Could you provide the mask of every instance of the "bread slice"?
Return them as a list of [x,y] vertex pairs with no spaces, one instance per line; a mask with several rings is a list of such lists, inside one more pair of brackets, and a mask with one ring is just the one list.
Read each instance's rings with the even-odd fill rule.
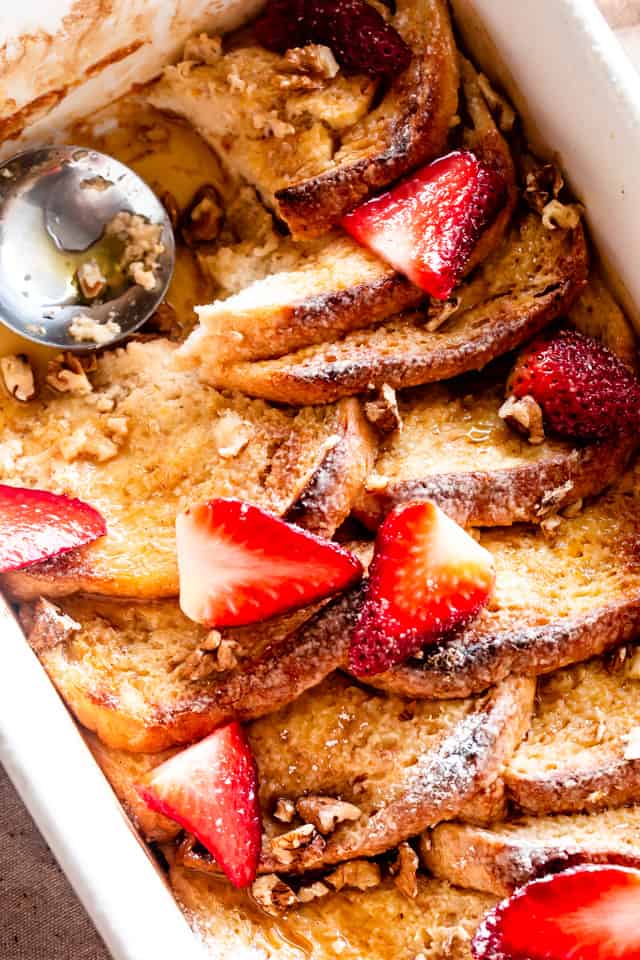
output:
[[600,492],[621,476],[638,441],[631,436],[598,443],[581,445],[547,436],[542,443],[533,445],[498,416],[505,397],[505,384],[510,365],[499,361],[481,374],[468,374],[456,380],[403,392],[398,399],[402,427],[383,439],[374,470],[354,508],[356,516],[371,529],[376,529],[393,507],[413,500],[431,499],[463,526],[498,526],[521,522],[540,523],[552,510],[556,512],[570,504]]
[[[209,367],[232,362],[277,357],[307,345],[330,340],[352,330],[370,326],[418,303],[426,295],[378,257],[343,233],[333,232],[320,240],[296,243],[284,238],[280,245],[287,250],[286,267],[248,286],[234,296],[197,308],[200,324],[180,350],[178,356],[185,365]],[[462,141],[489,166],[501,174],[507,187],[507,199],[504,207],[481,239],[467,268],[467,273],[486,257],[502,238],[512,212],[515,200],[515,174],[508,145],[498,131],[480,89],[476,72],[468,61],[462,60],[462,85],[468,118]]]
[[536,711],[530,734],[505,770],[505,782],[512,800],[524,811],[539,814],[602,809],[640,800],[640,647],[628,647],[626,663],[613,653],[610,662],[599,659],[563,670],[539,681]]
[[166,69],[163,78],[148,92],[151,105],[184,116],[218,152],[231,171],[257,187],[266,203],[274,207],[296,238],[318,236],[328,231],[351,208],[416,165],[437,155],[446,143],[450,121],[456,112],[458,79],[456,52],[446,5],[440,0],[398,0],[396,12],[388,17],[415,54],[407,70],[395,78],[377,106],[373,104],[377,86],[365,76],[345,77],[342,72],[332,77],[319,70],[314,77],[320,89],[301,90],[291,60],[239,40],[220,56],[208,56],[208,64],[200,65],[188,61]]
[[[36,486],[85,499],[105,515],[108,535],[89,546],[3,577],[4,586],[13,597],[61,596],[77,591],[142,599],[178,595],[174,526],[176,513],[185,505],[218,496],[238,497],[283,515],[313,480],[313,470],[306,472],[304,485],[292,453],[323,470],[330,444],[333,457],[351,461],[351,471],[333,474],[332,489],[326,491],[324,521],[314,520],[314,530],[329,535],[343,521],[363,483],[373,450],[373,433],[358,405],[326,407],[314,412],[282,410],[238,395],[227,396],[200,384],[194,375],[171,368],[176,345],[159,339],[104,353],[98,360],[90,393],[57,393],[44,388],[39,399],[24,404],[6,395],[0,399],[3,433],[0,442],[0,479],[13,485]],[[304,526],[304,512],[297,519]],[[278,468],[284,459],[287,470]]]
[[553,532],[521,526],[481,531],[480,541],[493,555],[497,572],[496,592],[488,607],[465,629],[434,646],[425,648],[422,660],[412,660],[367,681],[391,692],[418,697],[461,697],[482,690],[513,672],[533,676],[552,672],[564,666],[587,659],[621,643],[630,641],[640,628],[640,569],[637,562],[640,507],[640,469],[636,464],[615,487],[570,519],[558,519],[559,525]]
[[457,308],[443,325],[433,331],[424,312],[404,314],[373,328],[348,334],[341,340],[306,348],[273,360],[237,363],[201,370],[201,376],[217,387],[240,388],[250,395],[288,403],[318,404],[388,384],[397,389],[448,379],[467,371],[481,369],[494,358],[510,351],[568,310],[585,286],[589,260],[584,233],[580,226],[573,230],[546,230],[538,213],[517,216],[503,242],[457,290]]
[[481,919],[495,905],[496,899],[489,895],[455,888],[444,882],[419,875],[417,879],[417,896],[413,900],[406,897],[390,879],[373,889],[364,890],[344,889],[290,911],[274,920],[258,908],[249,893],[235,890],[224,880],[173,865],[169,875],[172,889],[199,941],[219,960],[259,960],[276,955],[281,960],[306,960],[310,957],[320,957],[379,960],[471,960],[470,942]]
[[335,668],[345,651],[331,643],[338,630],[352,627],[355,614],[352,600],[340,598],[316,614],[318,605],[264,623],[212,634],[183,616],[175,601],[130,604],[113,600],[68,597],[57,607],[45,599],[22,609],[21,617],[29,641],[55,686],[79,721],[111,748],[139,753],[151,753],[204,737],[218,725],[230,719],[250,719],[280,708],[320,681]]
[[424,836],[421,848],[423,864],[433,874],[452,883],[504,897],[508,896],[518,887],[543,873],[554,872],[585,863],[599,864],[604,863],[640,868],[640,807],[633,806],[592,814],[540,818],[526,817],[497,825],[490,829],[458,823],[442,824]]
[[[534,682],[523,678],[508,679],[487,695],[478,698],[443,702],[415,701],[378,694],[337,673],[278,712],[254,721],[247,730],[259,772],[260,796],[266,832],[270,840],[263,851],[261,870],[268,872],[300,873],[353,858],[374,856],[387,851],[430,825],[456,816],[465,803],[493,781],[528,729],[534,694]],[[358,821],[341,823],[319,848],[314,845],[298,850],[294,858],[281,858],[274,837],[291,829],[270,817],[278,800],[284,797],[295,802],[308,795],[338,798],[356,805],[362,813]]]
[[175,754],[175,749],[153,754],[135,754],[107,747],[92,733],[84,731],[83,736],[94,758],[100,767],[133,824],[148,842],[166,842],[173,839],[182,831],[176,822],[163,815],[152,810],[140,796],[137,787],[151,772],[154,768]]

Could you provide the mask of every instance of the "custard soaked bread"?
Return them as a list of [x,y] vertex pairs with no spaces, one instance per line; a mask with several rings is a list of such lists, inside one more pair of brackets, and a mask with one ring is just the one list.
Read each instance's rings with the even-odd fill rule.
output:
[[201,377],[216,386],[243,389],[246,393],[282,402],[318,404],[387,384],[398,389],[446,379],[468,371],[480,369],[495,358],[518,346],[568,310],[587,283],[588,257],[584,233],[580,224],[574,229],[547,229],[537,213],[517,214],[501,245],[457,288],[455,310],[434,330],[426,311],[405,314],[367,330],[349,333],[342,339],[297,351],[279,359],[200,368]]
[[[152,105],[184,116],[214,148],[233,172],[257,187],[263,198],[289,226],[294,237],[322,235],[350,209],[415,166],[437,155],[445,145],[451,120],[457,110],[457,56],[446,6],[441,0],[398,0],[396,12],[387,18],[411,48],[413,56],[407,69],[394,78],[379,104],[375,105],[376,83],[363,75],[348,77],[321,51],[316,65],[307,62],[304,50],[281,56],[242,41],[225,51],[208,43],[203,54],[206,64],[190,60],[166,69],[163,77],[148,93]],[[185,52],[187,58],[199,56],[193,47]],[[310,72],[315,88],[305,81]]]
[[[276,357],[307,345],[330,340],[351,330],[369,326],[425,299],[425,294],[391,266],[343,233],[334,232],[319,240],[297,243],[283,237],[279,245],[285,256],[286,268],[250,284],[234,296],[198,308],[200,324],[180,350],[179,355],[184,364],[211,366],[242,360],[252,360]],[[489,168],[499,173],[506,187],[506,196],[503,208],[481,238],[467,266],[467,273],[481,261],[500,240],[509,221],[515,198],[515,175],[508,145],[498,131],[481,92],[475,70],[467,61],[462,61],[462,90],[468,118],[462,140]]]
[[104,353],[78,389],[62,393],[46,386],[39,397],[25,404],[5,394],[0,403],[3,431],[0,446],[0,475],[4,482],[42,488],[84,499],[100,511],[107,521],[108,535],[87,547],[6,576],[3,584],[14,597],[60,596],[79,590],[99,594],[145,598],[178,595],[174,526],[176,514],[184,505],[217,496],[235,496],[282,514],[291,508],[314,476],[307,470],[305,483],[292,458],[292,448],[322,469],[330,449],[335,459],[347,445],[351,469],[334,474],[324,519],[314,521],[316,531],[331,534],[348,514],[369,467],[373,443],[369,427],[358,407],[327,407],[317,414],[282,410],[235,395],[225,395],[199,384],[196,376],[172,369],[175,346],[164,340],[155,340]]
[[602,809],[640,800],[640,647],[631,646],[614,652],[606,659],[598,659],[562,670],[539,681],[535,716],[530,733],[505,771],[505,783],[514,802],[525,811],[538,814]]
[[640,806],[630,806],[594,814],[538,818],[524,817],[496,825],[489,829],[460,823],[442,824],[423,836],[421,847],[423,865],[433,874],[452,883],[506,897],[515,889],[537,876],[583,863],[606,863],[640,867]]

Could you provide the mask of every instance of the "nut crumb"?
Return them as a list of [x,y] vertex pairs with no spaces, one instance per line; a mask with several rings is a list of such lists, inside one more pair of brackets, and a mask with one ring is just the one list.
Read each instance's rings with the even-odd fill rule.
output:
[[299,900],[296,894],[284,881],[274,874],[270,874],[257,878],[251,888],[251,894],[258,905],[271,916],[276,917],[283,913],[288,909],[297,905]]
[[531,445],[538,445],[544,442],[545,438],[543,420],[542,409],[532,396],[528,395],[519,399],[511,395],[502,405],[498,413],[499,417],[507,422],[512,428],[525,435]]
[[212,428],[213,439],[219,456],[225,459],[231,459],[237,456],[248,444],[251,438],[252,432],[250,425],[243,420],[235,411],[228,411],[217,418]]
[[72,319],[68,329],[70,336],[77,342],[92,342],[100,346],[110,342],[122,333],[120,325],[112,320],[108,320],[104,323],[100,323],[89,315],[78,315]]
[[377,863],[364,860],[354,860],[343,863],[332,873],[325,878],[326,882],[337,892],[346,887],[362,890],[369,889],[379,885],[381,881],[381,871]]
[[5,356],[0,359],[0,370],[6,389],[13,398],[21,402],[27,402],[35,396],[35,380],[33,370],[27,356],[23,354]]
[[181,237],[188,246],[193,247],[214,241],[220,232],[224,217],[224,209],[218,190],[211,184],[203,184],[195,193],[191,201],[180,218],[180,229]]
[[294,820],[296,811],[295,804],[290,800],[286,798],[280,798],[277,802],[273,814],[274,818],[283,823],[289,824]]
[[545,206],[542,211],[542,221],[545,228],[550,230],[554,230],[558,228],[569,230],[575,229],[579,225],[583,208],[578,204],[564,204],[556,199],[552,199]]
[[95,259],[91,259],[81,264],[76,271],[76,278],[82,295],[88,300],[93,300],[100,296],[105,290],[107,286],[107,280]]
[[347,821],[356,821],[361,817],[362,811],[356,805],[330,797],[318,796],[310,796],[299,799],[296,805],[296,810],[302,819],[316,827],[319,832],[325,835],[332,833],[340,823]]
[[147,290],[153,289],[157,283],[156,272],[159,267],[159,258],[166,250],[161,240],[162,224],[148,222],[143,216],[124,210],[115,215],[105,228],[105,236],[115,236],[124,246],[119,265],[132,280]]
[[322,881],[317,881],[307,886],[301,886],[298,891],[298,898],[301,903],[307,903],[325,896],[331,892],[329,887],[327,887]]
[[90,394],[93,388],[80,358],[69,352],[65,352],[54,357],[47,365],[46,383],[56,391],[62,393],[68,393],[83,396]]
[[271,853],[282,865],[290,867],[297,858],[309,848],[313,848],[320,852],[324,849],[325,843],[316,828],[311,824],[306,824],[288,832],[272,838],[270,842]]

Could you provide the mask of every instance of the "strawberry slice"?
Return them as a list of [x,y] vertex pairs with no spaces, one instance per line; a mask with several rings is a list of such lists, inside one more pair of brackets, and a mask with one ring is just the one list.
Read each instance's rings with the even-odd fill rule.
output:
[[150,808],[172,819],[194,835],[211,854],[234,886],[241,888],[250,885],[255,880],[261,845],[261,820],[257,792],[257,773],[249,743],[241,726],[234,722],[217,730],[206,738],[169,759],[155,769],[145,784],[138,787],[139,793]]
[[98,511],[83,501],[41,490],[16,487],[0,484],[0,573],[21,568],[58,555],[91,542],[105,535],[107,530],[105,521]]
[[640,960],[640,870],[613,866],[584,866],[531,882],[494,908],[483,920],[472,943],[472,954],[475,960]]
[[358,241],[369,248],[409,278],[412,282],[435,298],[447,299],[460,279],[482,233],[491,224],[506,201],[506,183],[498,173],[484,166],[472,152],[462,150],[453,152],[428,165],[380,196],[370,199],[343,218],[342,225]]
[[432,502],[424,501],[401,506],[391,512],[378,531],[367,591],[360,616],[350,643],[349,668],[356,676],[380,673],[405,660],[425,645],[436,641],[449,631],[474,617],[488,600],[495,580],[492,556]]
[[565,328],[536,338],[521,354],[510,376],[507,388],[517,398],[532,396],[542,409],[546,426],[559,435],[591,440],[604,438],[612,434],[638,430],[640,418],[640,383],[635,375],[602,343],[573,329]]
[[315,536],[252,505],[234,499],[214,499],[207,503],[192,508],[178,516],[176,524],[181,609],[193,620],[211,627],[242,625],[260,621],[318,600],[344,589],[362,576],[362,567],[358,559],[336,544]]

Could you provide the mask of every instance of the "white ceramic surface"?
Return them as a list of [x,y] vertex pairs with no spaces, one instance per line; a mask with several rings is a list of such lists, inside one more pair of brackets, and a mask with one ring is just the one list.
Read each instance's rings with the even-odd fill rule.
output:
[[[635,266],[640,243],[640,177],[636,176],[640,146],[640,82],[590,0],[535,0],[534,4],[509,0],[452,0],[468,42],[484,69],[505,79],[534,130],[558,151],[574,187],[588,202],[589,220],[608,263],[627,289],[629,303],[640,307],[640,270]],[[24,640],[10,613],[0,605],[0,758],[116,960],[190,960],[203,955],[159,875],[132,832],[111,791],[88,752],[66,710]],[[144,9],[150,16],[135,25],[146,37],[142,48],[87,82],[79,83],[60,106],[23,132],[26,139],[50,138],[61,126],[63,120],[96,107],[140,75],[151,76],[192,29],[212,28],[221,17],[233,22],[248,9],[245,0],[114,0],[113,7],[120,15],[92,41],[91,62],[108,55],[128,37],[127,12]],[[24,0],[17,11],[4,11],[0,31],[0,124],[10,94],[25,103],[46,92],[65,70],[78,68],[82,58],[65,50],[64,14],[79,7],[77,0]],[[178,32],[170,29],[177,6],[181,8]],[[82,0],[83,9],[98,8],[97,2]],[[20,37],[24,29],[32,33],[29,40]]]

